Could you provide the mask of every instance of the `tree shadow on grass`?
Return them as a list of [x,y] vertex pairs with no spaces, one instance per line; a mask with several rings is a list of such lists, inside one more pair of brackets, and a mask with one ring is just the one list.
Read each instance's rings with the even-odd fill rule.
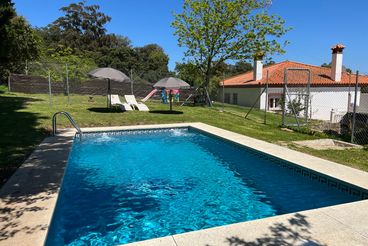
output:
[[95,107],[91,108],[88,108],[89,111],[99,113],[123,113],[127,111],[123,111],[119,108],[114,108],[110,109],[105,107],[101,108],[103,107]]
[[276,246],[280,245],[291,246],[295,245],[316,246],[321,246],[325,245],[312,237],[310,230],[311,226],[307,220],[306,216],[299,213],[296,213],[284,223],[282,222],[275,223],[269,227],[269,233],[266,233],[259,237],[254,240],[250,241],[242,239],[236,236],[230,237],[225,240],[230,246],[270,246],[268,245]]
[[0,95],[0,153],[0,187],[33,150],[42,140],[48,133],[45,129],[39,128],[39,120],[45,118],[40,116],[38,113],[24,112],[20,110],[25,108],[27,103],[34,101],[40,101],[39,99],[20,97],[9,97]]
[[183,114],[183,112],[182,111],[178,111],[172,110],[173,111],[167,110],[151,110],[153,111],[149,111],[149,113],[160,114],[175,114],[173,115]]

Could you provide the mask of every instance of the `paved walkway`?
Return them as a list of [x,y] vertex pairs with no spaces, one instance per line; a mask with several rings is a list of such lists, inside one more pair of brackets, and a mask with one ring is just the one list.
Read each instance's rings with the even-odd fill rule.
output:
[[13,245],[15,246],[28,245],[32,246],[43,245],[51,218],[56,202],[59,188],[69,154],[69,149],[72,143],[72,137],[54,137],[46,138],[40,145],[2,188],[0,191],[0,245]]

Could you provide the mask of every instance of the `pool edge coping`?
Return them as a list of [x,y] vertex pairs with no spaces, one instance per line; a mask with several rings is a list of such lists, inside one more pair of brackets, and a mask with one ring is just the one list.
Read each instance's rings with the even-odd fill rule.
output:
[[[178,123],[168,124],[146,125],[139,125],[112,127],[104,127],[82,128],[82,131],[89,132],[135,130],[172,128],[183,127],[191,127],[239,144],[277,157],[305,167],[314,171],[323,173],[328,172],[328,176],[332,177],[368,190],[368,173],[336,163],[306,154],[270,143],[233,132],[202,123],[197,122],[195,123]],[[180,239],[187,236],[192,237],[196,235],[200,236],[209,231],[215,230],[223,230],[229,227],[243,226],[248,223],[253,224],[249,221],[235,224],[227,225],[175,235],[133,243],[127,245],[151,245],[156,242],[160,241],[159,245],[166,240],[173,245],[178,245],[176,238]],[[62,178],[59,180],[57,192],[52,194],[49,203],[51,203],[42,216],[47,227],[38,233],[40,238],[36,242],[43,242],[42,244],[32,243],[28,241],[29,245],[44,245],[51,220],[56,204],[57,198],[62,180]],[[73,140],[76,131],[72,129],[64,129],[60,135],[63,140]],[[368,201],[360,201],[351,203],[333,206],[331,208],[337,209],[341,206],[353,207],[358,203],[363,203],[364,208],[368,209]],[[270,217],[254,221],[261,221],[267,224],[271,221],[277,219],[287,218],[290,214]],[[0,203],[3,199],[2,195],[7,183],[18,176],[14,174],[2,188],[0,191]],[[319,208],[319,209],[303,211],[298,213],[312,213],[317,210],[317,213],[330,207]],[[16,172],[17,173],[25,163],[32,163],[33,153]],[[52,141],[53,137],[47,137],[40,145],[46,141]],[[67,152],[67,158],[70,152],[72,143],[70,143]],[[358,182],[351,179],[356,179],[356,175],[360,176]],[[348,225],[353,229],[355,225]],[[310,164],[310,161],[318,162]],[[1,245],[5,241],[0,241]],[[21,245],[26,245],[23,241]],[[38,147],[34,152],[40,148]]]

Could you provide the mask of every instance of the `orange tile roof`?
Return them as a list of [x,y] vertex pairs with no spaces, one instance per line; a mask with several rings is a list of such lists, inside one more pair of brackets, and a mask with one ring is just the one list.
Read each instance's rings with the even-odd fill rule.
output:
[[[331,68],[321,67],[290,61],[285,61],[265,67],[264,66],[262,79],[257,81],[253,80],[253,71],[252,71],[225,79],[224,87],[234,87],[261,86],[266,84],[267,70],[269,74],[268,84],[272,87],[282,86],[284,83],[284,68],[300,68],[309,69],[311,72],[311,86],[329,87],[354,85],[356,80],[356,75],[345,72],[342,73],[341,81],[339,82],[332,80],[330,76],[331,74]],[[308,73],[304,71],[292,71],[288,70],[288,84],[293,85],[306,85],[308,80]],[[359,75],[359,83],[363,85],[368,85],[368,76],[364,75]],[[220,84],[222,87],[222,80]]]

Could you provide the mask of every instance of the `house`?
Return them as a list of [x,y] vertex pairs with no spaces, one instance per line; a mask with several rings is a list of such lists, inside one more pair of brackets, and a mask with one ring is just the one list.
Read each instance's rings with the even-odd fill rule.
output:
[[[266,109],[269,111],[277,111],[281,110],[281,101],[283,97],[283,88],[286,80],[288,85],[288,90],[293,94],[292,97],[296,98],[298,93],[301,94],[308,92],[308,80],[310,71],[309,102],[310,100],[308,114],[310,118],[324,120],[331,120],[335,114],[343,114],[352,110],[354,103],[354,94],[356,78],[356,74],[350,74],[344,71],[342,64],[344,45],[336,45],[332,47],[332,64],[331,68],[317,66],[291,61],[285,61],[264,67],[263,68],[262,59],[256,58],[254,61],[253,71],[228,78],[221,82],[219,88],[219,100],[228,103],[250,107],[254,105],[259,109]],[[358,79],[359,83],[357,94],[357,112],[368,112],[368,76],[359,75]],[[265,87],[268,83],[268,98],[266,103],[266,96]],[[285,69],[289,69],[287,72],[287,78],[285,81]]]

